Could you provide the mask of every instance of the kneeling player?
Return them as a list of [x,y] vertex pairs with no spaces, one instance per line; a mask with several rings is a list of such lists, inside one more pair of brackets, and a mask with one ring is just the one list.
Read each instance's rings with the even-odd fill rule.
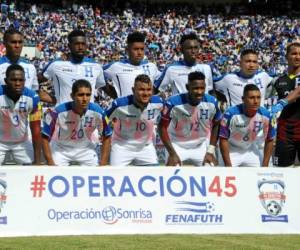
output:
[[160,136],[169,154],[167,164],[172,166],[179,165],[184,161],[188,161],[197,166],[200,166],[206,163],[212,165],[216,165],[215,152],[215,146],[217,141],[219,124],[220,123],[221,115],[217,105],[217,100],[212,96],[205,94],[205,89],[206,87],[204,74],[200,72],[193,72],[188,75],[188,82],[186,86],[188,92],[178,95],[170,97],[167,101],[163,115],[159,125],[159,130]]
[[[41,114],[39,106],[39,97],[35,92],[25,87],[25,71],[20,65],[12,64],[7,68],[5,81],[6,85],[1,85],[0,90],[0,164],[3,163],[5,156],[8,151],[12,151],[14,158],[18,164],[40,164],[41,143],[40,130]],[[32,137],[32,144],[28,139],[28,118],[29,118]]]
[[[110,144],[110,138],[112,131],[107,117],[104,111],[98,104],[90,103],[90,100],[92,91],[90,83],[85,80],[78,80],[73,83],[71,96],[73,101],[61,104],[54,109],[54,111],[48,111],[44,117],[44,124],[42,134],[42,138],[44,154],[48,165],[68,166],[72,161],[82,165],[94,166],[98,165],[98,157],[96,151],[96,144],[97,138],[93,138],[93,132],[97,129],[101,133],[103,138],[100,165],[106,165],[108,161]],[[52,138],[51,148],[49,142]]]
[[[268,166],[273,147],[273,140],[275,136],[275,129],[272,123],[272,116],[264,107],[260,107],[261,95],[259,88],[255,84],[250,84],[245,86],[242,99],[243,103],[230,108],[225,112],[221,124],[220,135],[220,148],[225,166],[249,166],[253,167]],[[257,146],[263,144],[265,141],[264,152],[261,152]]]
[[158,165],[158,160],[153,142],[154,130],[154,126],[158,119],[163,108],[163,100],[158,96],[153,96],[153,86],[149,76],[142,74],[135,77],[134,87],[132,88],[133,94],[125,97],[118,98],[114,100],[110,108],[108,109],[107,114],[113,123],[113,128],[112,145],[110,159],[110,164],[113,166],[124,166],[132,164],[142,166],[149,166]]

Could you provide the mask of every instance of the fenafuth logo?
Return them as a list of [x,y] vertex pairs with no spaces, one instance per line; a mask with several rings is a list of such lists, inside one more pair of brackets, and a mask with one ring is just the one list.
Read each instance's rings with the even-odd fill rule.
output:
[[175,203],[177,207],[176,209],[176,213],[168,214],[165,217],[165,223],[168,225],[189,225],[193,224],[204,225],[223,225],[223,215],[216,212],[216,205],[211,202],[197,202],[183,201],[179,201]]

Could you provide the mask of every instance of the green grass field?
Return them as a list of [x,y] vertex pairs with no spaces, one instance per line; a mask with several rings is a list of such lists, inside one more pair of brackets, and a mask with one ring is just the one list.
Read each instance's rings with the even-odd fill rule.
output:
[[290,250],[295,249],[300,249],[300,235],[115,235],[113,236],[96,236],[42,237],[29,237],[7,238],[0,238],[0,249],[41,249],[45,250],[64,249],[109,249],[113,250],[124,249],[145,249],[162,250],[203,249],[283,249]]

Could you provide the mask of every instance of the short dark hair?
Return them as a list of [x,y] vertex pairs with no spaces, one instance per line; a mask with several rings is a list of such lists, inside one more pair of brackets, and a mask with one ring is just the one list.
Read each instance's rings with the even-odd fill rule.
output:
[[136,31],[132,33],[127,36],[127,45],[137,42],[141,42],[144,43],[145,41],[145,34],[137,31]]
[[139,75],[135,78],[135,79],[134,83],[137,84],[135,83],[140,82],[149,84],[153,85],[152,84],[151,80],[149,76],[145,74],[141,74]]
[[25,74],[24,68],[21,66],[17,64],[11,64],[6,70],[6,78],[8,78],[11,72],[17,70],[21,71]]
[[181,37],[180,42],[181,47],[185,41],[188,40],[197,40],[199,43],[199,39],[198,36],[194,33],[188,33],[190,34],[185,34]]
[[196,80],[205,80],[205,76],[202,72],[196,71],[189,73],[188,76],[188,82],[190,82]]
[[293,42],[287,45],[286,55],[287,54],[289,54],[291,50],[292,47],[300,47],[300,42],[296,41],[298,42]]
[[243,96],[244,96],[248,93],[246,92],[253,91],[260,91],[260,89],[256,86],[258,85],[252,84],[247,84],[244,88],[243,92]]
[[81,30],[76,29],[76,30],[71,31],[68,35],[68,42],[71,43],[73,38],[76,37],[86,37],[85,33]]
[[245,55],[252,54],[257,55],[258,57],[258,52],[253,48],[245,48],[241,50],[240,56],[241,58],[245,56]]
[[4,32],[3,41],[6,42],[9,36],[16,34],[18,34],[22,36],[24,35],[18,30],[14,28],[10,28]]
[[88,88],[92,91],[92,88],[90,82],[84,79],[81,79],[77,80],[73,83],[72,88],[72,95],[74,95],[78,92],[79,88],[83,87]]

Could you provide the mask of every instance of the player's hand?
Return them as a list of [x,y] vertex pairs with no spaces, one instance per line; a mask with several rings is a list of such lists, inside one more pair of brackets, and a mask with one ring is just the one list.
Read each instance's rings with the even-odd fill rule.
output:
[[203,165],[207,165],[205,164],[212,166],[217,166],[218,164],[218,163],[214,155],[210,153],[206,153],[203,161]]
[[172,154],[174,155],[169,155],[167,163],[167,166],[181,166],[181,161],[177,154]]

